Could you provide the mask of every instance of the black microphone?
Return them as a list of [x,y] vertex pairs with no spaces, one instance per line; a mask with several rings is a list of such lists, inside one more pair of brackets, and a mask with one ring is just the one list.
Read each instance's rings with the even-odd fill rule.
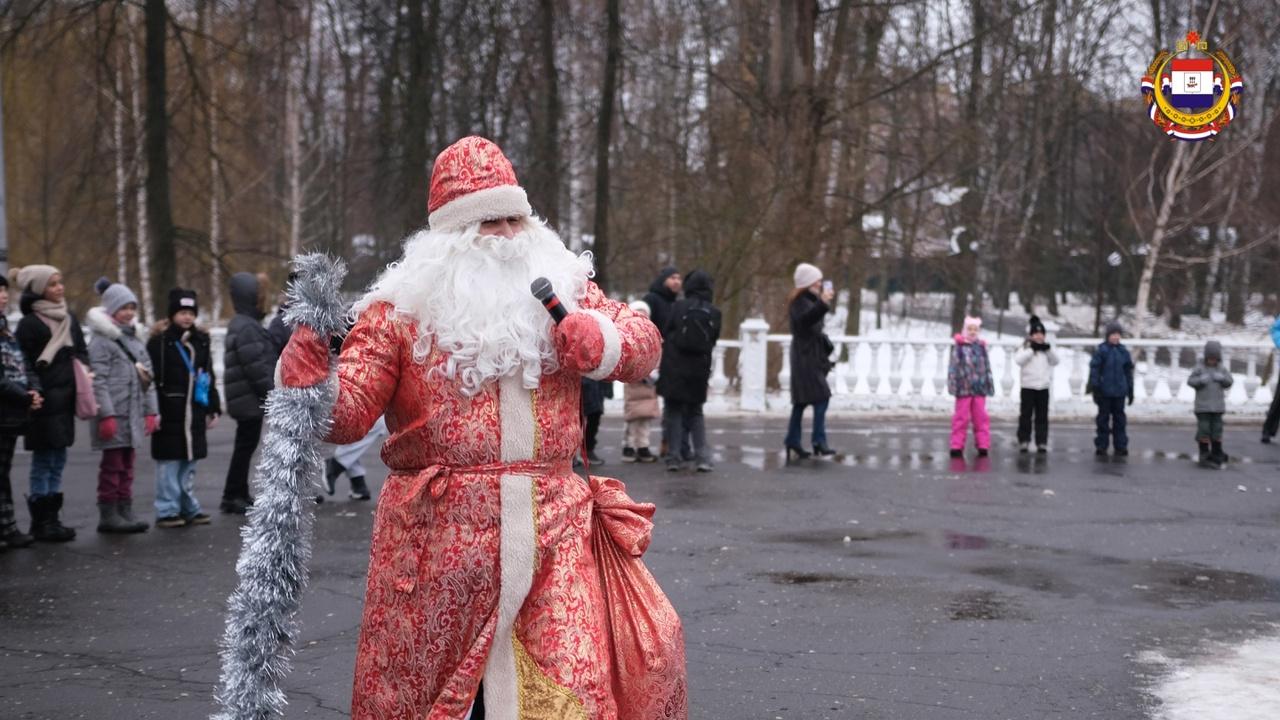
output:
[[550,281],[544,277],[538,277],[531,285],[531,294],[541,302],[551,316],[554,322],[558,324],[567,317],[567,312],[556,295]]

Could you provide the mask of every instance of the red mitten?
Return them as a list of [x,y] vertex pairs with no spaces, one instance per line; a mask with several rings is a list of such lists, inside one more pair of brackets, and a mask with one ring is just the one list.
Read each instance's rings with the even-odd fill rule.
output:
[[305,325],[299,325],[293,332],[289,342],[280,356],[280,378],[283,386],[296,388],[317,386],[329,376],[329,344],[327,339],[322,338],[311,328]]
[[116,418],[112,415],[103,419],[99,420],[98,427],[98,438],[103,441],[108,441],[115,437],[118,427]]
[[597,369],[603,360],[604,350],[604,337],[597,320],[590,315],[583,313],[574,313],[569,315],[556,327],[555,342],[561,365],[566,370],[579,374],[585,374]]
[[145,435],[150,436],[158,429],[159,423],[158,415],[146,415],[144,419],[145,423]]

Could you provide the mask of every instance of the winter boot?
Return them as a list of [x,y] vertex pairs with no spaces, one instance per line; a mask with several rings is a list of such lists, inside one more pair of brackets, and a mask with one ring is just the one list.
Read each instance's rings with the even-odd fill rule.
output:
[[63,493],[54,493],[28,499],[33,519],[32,534],[38,542],[66,542],[75,538],[75,530],[62,525],[58,516],[63,504]]
[[1220,467],[1225,466],[1228,462],[1229,458],[1223,449],[1222,443],[1219,439],[1212,442],[1211,456],[1215,463]]
[[22,548],[30,546],[35,540],[32,536],[20,531],[15,520],[15,509],[11,501],[0,502],[0,544],[8,548]]
[[651,451],[649,447],[643,447],[636,451],[636,458],[639,463],[651,463],[656,462],[658,458]]
[[327,494],[331,496],[335,494],[335,486],[337,478],[344,472],[343,466],[334,459],[331,458],[326,461],[326,472],[325,474]]
[[97,531],[101,533],[125,533],[132,532],[132,526],[119,516],[117,504],[113,502],[111,503],[98,503],[100,518]]
[[622,462],[627,463],[634,463],[637,459],[637,454],[635,449],[629,446],[624,446],[622,453]]
[[366,484],[364,476],[357,476],[350,479],[351,484],[350,499],[357,500],[366,501],[371,499],[371,494]]
[[125,532],[136,533],[144,532],[149,528],[149,524],[136,518],[133,513],[132,508],[132,499],[117,501],[117,510],[119,517],[131,528]]
[[1198,441],[1199,453],[1198,463],[1201,467],[1208,468],[1212,468],[1216,467],[1210,448],[1209,442]]

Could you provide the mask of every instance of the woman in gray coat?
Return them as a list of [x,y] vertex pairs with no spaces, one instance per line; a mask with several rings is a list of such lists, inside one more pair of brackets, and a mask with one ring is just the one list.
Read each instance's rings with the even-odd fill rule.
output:
[[99,533],[133,533],[145,531],[148,523],[137,520],[132,511],[132,490],[136,450],[156,428],[158,411],[156,393],[151,381],[154,373],[145,345],[137,336],[134,321],[138,305],[136,297],[128,287],[103,278],[94,286],[102,295],[102,305],[91,309],[85,318],[92,335],[88,348],[99,415],[90,422],[92,449],[103,451],[98,480]]

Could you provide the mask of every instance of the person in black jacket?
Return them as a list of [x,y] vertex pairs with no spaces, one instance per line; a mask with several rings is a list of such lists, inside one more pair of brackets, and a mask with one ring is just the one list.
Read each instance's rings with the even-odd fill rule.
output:
[[[284,322],[284,317],[289,305],[287,293],[282,291],[279,295],[276,313],[268,325],[268,331],[275,343],[277,355],[282,352],[284,348],[288,343],[292,333],[292,328]],[[296,278],[296,273],[291,272],[288,277],[288,283],[292,283]]]
[[603,465],[604,461],[595,451],[598,444],[598,432],[605,409],[605,400],[613,398],[613,387],[611,382],[599,381],[584,377],[581,381],[581,399],[582,413],[585,419],[584,428],[584,441],[587,461],[593,466]]
[[168,321],[162,321],[153,330],[146,347],[156,374],[154,380],[160,407],[160,427],[152,436],[152,457],[156,461],[157,483],[156,499],[157,527],[170,528],[210,523],[210,517],[202,511],[193,489],[197,461],[207,455],[206,429],[214,427],[221,412],[220,400],[212,367],[209,335],[196,327],[197,295],[194,290],[175,288],[169,291]]
[[[643,299],[649,306],[651,320],[664,337],[671,314],[672,307],[677,300],[683,286],[683,277],[674,266],[666,266],[661,269]],[[663,420],[662,425],[662,433],[659,454],[665,457],[668,453],[669,440],[666,434],[667,423]],[[688,436],[680,438],[680,457],[687,460],[691,454]]]
[[[712,304],[713,280],[706,272],[696,270],[689,274],[684,284],[685,298],[674,304],[665,328],[663,350],[657,386],[658,393],[664,400],[663,422],[665,437],[680,438],[687,434],[691,440],[695,467],[698,472],[710,472],[713,468],[707,446],[703,410],[710,378],[713,352],[721,331],[721,311]],[[678,471],[681,463],[669,443],[665,459],[668,471]]]
[[[25,447],[32,452],[28,505],[32,516],[32,534],[39,541],[64,542],[75,538],[75,531],[62,525],[58,516],[63,504],[61,481],[67,458],[67,449],[74,444],[75,436],[77,385],[73,360],[83,363],[86,379],[89,360],[80,324],[75,315],[68,310],[62,276],[57,268],[47,265],[32,265],[19,269],[15,275],[22,294],[20,305],[23,315],[15,333],[24,356],[33,367],[39,379],[44,400],[40,409],[34,411],[25,438]],[[92,387],[85,387],[85,392],[92,393]]]
[[801,446],[802,422],[805,409],[810,405],[815,409],[812,438],[814,455],[823,456],[835,455],[828,446],[825,430],[825,416],[831,395],[827,376],[832,367],[830,356],[834,350],[831,342],[823,331],[823,324],[835,292],[823,283],[823,272],[814,265],[802,263],[795,269],[794,280],[795,288],[789,297],[789,319],[792,338],[790,349],[790,388],[793,407],[785,443],[788,460],[808,458],[810,454]]
[[39,380],[26,360],[16,339],[9,330],[3,310],[8,309],[9,293],[8,279],[0,274],[0,549],[29,547],[35,540],[31,535],[21,532],[16,522],[10,478],[10,472],[17,438],[29,422],[31,412],[40,408],[42,402]]
[[247,272],[233,274],[229,281],[230,293],[236,313],[227,326],[224,361],[224,386],[227,412],[237,423],[232,456],[228,468],[220,508],[224,513],[243,514],[252,503],[249,485],[249,476],[252,457],[260,441],[264,416],[263,405],[273,386],[274,370],[279,353],[275,340],[262,324],[262,289],[256,276]]

